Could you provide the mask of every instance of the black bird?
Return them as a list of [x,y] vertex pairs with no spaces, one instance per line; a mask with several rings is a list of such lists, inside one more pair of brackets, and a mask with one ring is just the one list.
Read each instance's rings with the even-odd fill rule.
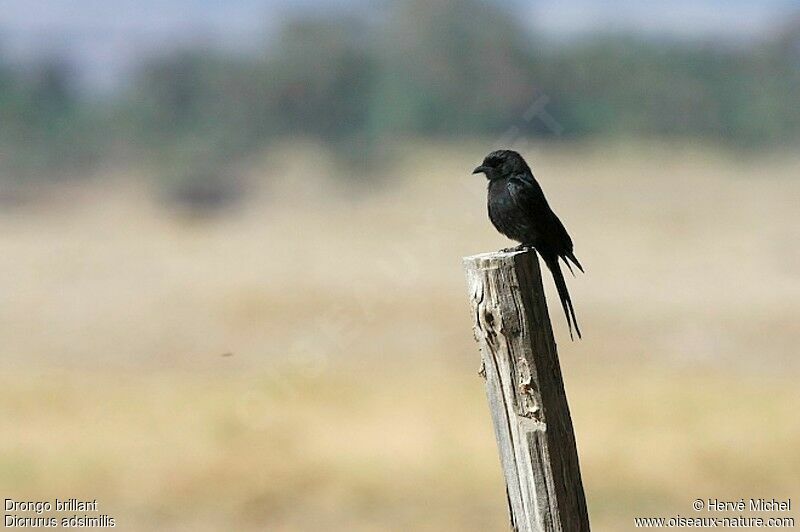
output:
[[534,248],[539,254],[552,274],[568,324],[571,338],[573,338],[573,326],[579,338],[581,334],[567,287],[559,263],[560,258],[572,272],[571,262],[583,273],[583,268],[573,252],[573,243],[562,223],[550,207],[541,188],[528,165],[520,154],[511,150],[498,150],[487,155],[481,165],[474,169],[473,174],[484,173],[488,181],[488,211],[490,220],[499,232],[521,244],[517,249]]

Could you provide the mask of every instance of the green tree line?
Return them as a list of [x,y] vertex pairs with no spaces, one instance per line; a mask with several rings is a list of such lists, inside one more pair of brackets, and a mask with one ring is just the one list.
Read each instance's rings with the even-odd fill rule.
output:
[[[640,37],[604,35],[558,44],[543,41],[516,23],[511,13],[475,0],[404,0],[374,21],[342,15],[305,16],[287,21],[272,44],[259,53],[233,55],[207,49],[184,49],[150,59],[134,74],[131,82],[108,101],[94,102],[77,91],[64,64],[56,61],[25,67],[12,67],[0,58],[0,169],[3,179],[35,179],[81,175],[86,168],[110,158],[124,157],[154,162],[169,189],[211,198],[222,189],[230,165],[279,137],[311,135],[345,152],[368,152],[376,142],[397,136],[459,136],[498,135],[514,124],[523,134],[568,139],[601,136],[673,136],[705,138],[755,147],[796,142],[800,136],[800,22],[788,23],[770,39],[733,46],[648,40]],[[539,120],[520,120],[531,105],[543,96],[558,128]]]

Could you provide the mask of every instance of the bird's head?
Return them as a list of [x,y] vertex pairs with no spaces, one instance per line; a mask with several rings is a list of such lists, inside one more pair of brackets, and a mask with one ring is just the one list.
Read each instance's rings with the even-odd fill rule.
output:
[[511,150],[498,150],[490,153],[486,156],[481,164],[473,170],[473,174],[483,173],[489,180],[506,178],[512,175],[526,173],[530,173],[530,169],[521,155],[515,151]]

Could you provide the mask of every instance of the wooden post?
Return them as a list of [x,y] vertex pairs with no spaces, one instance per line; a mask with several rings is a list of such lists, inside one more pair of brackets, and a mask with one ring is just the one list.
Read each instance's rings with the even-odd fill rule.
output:
[[512,528],[515,532],[589,532],[589,524],[574,435],[554,339],[546,305],[538,259],[534,250],[489,253],[463,258],[474,320],[474,333],[481,352],[481,374],[484,378],[505,480]]

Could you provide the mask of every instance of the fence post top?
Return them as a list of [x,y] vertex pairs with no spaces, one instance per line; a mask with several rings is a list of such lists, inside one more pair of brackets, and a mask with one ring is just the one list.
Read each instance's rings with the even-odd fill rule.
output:
[[523,255],[536,254],[532,248],[526,250],[498,251],[486,252],[468,256],[462,258],[463,265],[468,268],[475,269],[487,269],[499,267],[504,263],[508,264],[517,257]]

